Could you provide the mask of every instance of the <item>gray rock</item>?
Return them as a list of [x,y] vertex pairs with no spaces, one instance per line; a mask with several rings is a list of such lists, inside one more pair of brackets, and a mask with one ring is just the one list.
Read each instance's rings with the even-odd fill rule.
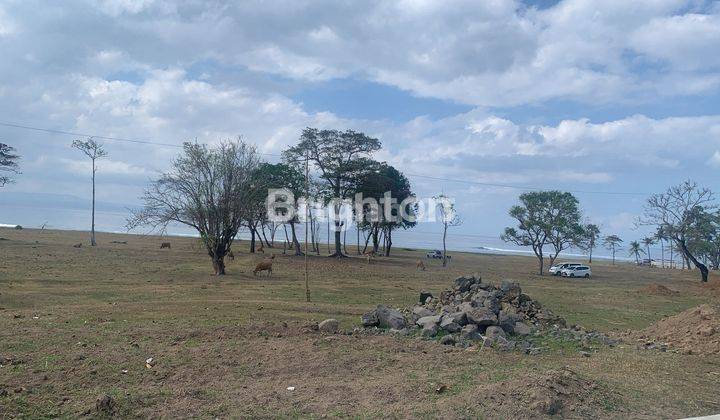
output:
[[518,319],[518,316],[512,313],[508,313],[501,309],[498,315],[498,324],[506,333],[510,334],[514,332],[514,327]]
[[451,312],[453,313],[448,313],[443,315],[443,319],[448,318],[448,319],[452,319],[452,321],[461,326],[463,326],[467,324],[467,320],[466,315],[464,312]]
[[519,283],[506,280],[501,282],[500,290],[504,293],[505,299],[510,300],[515,299],[513,298],[519,297],[522,292]]
[[440,343],[444,345],[454,345],[456,342],[455,337],[451,335],[445,335],[440,339]]
[[497,317],[493,311],[487,308],[481,307],[483,308],[475,308],[465,313],[468,323],[472,323],[481,326],[486,326],[495,325],[497,322]]
[[491,295],[492,296],[488,296],[482,303],[482,306],[489,309],[496,314],[501,310],[501,304],[500,300],[496,297]]
[[362,315],[361,322],[364,327],[369,327],[378,326],[379,322],[377,309],[374,309]]
[[513,333],[520,336],[525,336],[529,335],[533,332],[533,328],[527,324],[523,322],[516,322],[513,329]]
[[420,318],[415,323],[419,326],[424,327],[429,324],[437,325],[441,320],[441,315],[434,315],[430,316],[427,316]]
[[423,290],[423,291],[420,292],[419,301],[420,304],[425,304],[428,298],[433,298],[433,297],[432,293]]
[[496,339],[497,337],[501,337],[505,338],[505,336],[506,336],[504,331],[501,327],[497,326],[489,326],[485,331],[485,336],[492,339]]
[[478,330],[478,326],[474,324],[469,324],[464,326],[461,330],[460,334],[463,339],[474,340],[479,340],[481,337]]
[[448,332],[453,333],[460,331],[461,326],[453,320],[455,319],[449,315],[444,315],[441,320],[439,327]]
[[473,276],[462,276],[455,279],[455,290],[460,293],[464,293],[470,290],[473,285],[481,283],[480,279]]
[[438,331],[438,325],[433,323],[427,323],[423,325],[422,331],[422,335],[428,337],[433,337],[437,335]]
[[421,318],[434,315],[434,313],[430,310],[422,306],[415,306],[412,311],[413,320],[416,321]]
[[376,310],[378,322],[378,326],[384,328],[389,328],[399,330],[404,328],[408,325],[402,313],[394,309],[387,307],[383,305],[378,305]]
[[336,333],[339,329],[340,322],[336,319],[326,319],[318,324],[318,328],[320,332],[331,334]]
[[498,326],[488,326],[485,332],[484,339],[484,346],[490,346],[503,347],[508,346],[509,343],[505,336],[503,329]]

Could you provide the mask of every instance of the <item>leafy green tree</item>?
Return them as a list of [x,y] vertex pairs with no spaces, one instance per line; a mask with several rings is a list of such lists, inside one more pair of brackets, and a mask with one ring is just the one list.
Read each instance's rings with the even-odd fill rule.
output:
[[584,233],[583,237],[581,241],[581,248],[585,250],[589,253],[589,263],[592,263],[592,256],[594,248],[597,246],[597,242],[600,237],[600,229],[598,225],[590,223],[584,226]]
[[[380,245],[379,237],[381,233],[384,238],[386,256],[390,255],[392,244],[392,232],[397,229],[407,229],[417,225],[414,219],[415,213],[415,205],[408,205],[403,211],[407,217],[401,217],[399,205],[405,200],[415,196],[412,192],[410,182],[403,173],[387,163],[375,162],[373,170],[360,180],[355,189],[356,194],[362,194],[363,199],[372,198],[380,204],[375,215],[368,206],[363,206],[362,220],[359,227],[368,232],[368,240],[373,239],[373,251],[377,253]],[[386,202],[385,193],[389,193],[394,202]]]
[[619,248],[623,241],[621,238],[616,235],[609,235],[604,238],[603,243],[606,248],[607,249],[612,251],[612,264],[615,265],[615,258],[616,252]]
[[631,241],[629,245],[629,254],[627,255],[634,255],[636,259],[636,264],[640,265],[640,254],[645,252],[641,249],[641,245],[640,242],[636,241]]
[[509,215],[518,221],[517,228],[507,227],[501,237],[505,241],[521,246],[530,246],[538,259],[540,276],[544,274],[544,247],[551,244],[554,253],[550,254],[551,265],[561,251],[575,245],[581,245],[584,235],[584,229],[580,223],[581,215],[577,199],[571,193],[556,191],[539,191],[520,194],[520,204],[510,208]]
[[[351,198],[352,193],[359,180],[366,176],[373,166],[370,157],[372,153],[380,149],[381,145],[380,141],[364,134],[350,130],[343,131],[333,130],[321,130],[313,128],[306,128],[302,133],[299,144],[290,148],[283,153],[284,159],[289,162],[303,162],[307,159],[319,173],[319,177],[327,183],[329,189],[337,199]],[[335,245],[335,252],[330,256],[339,257],[344,257],[342,250],[341,231],[342,223],[340,219],[341,203],[336,201],[334,205],[335,225],[334,239]]]
[[[18,174],[18,163],[20,156],[15,153],[16,149],[4,143],[0,143],[0,173]],[[0,188],[7,184],[13,182],[13,179],[8,175],[0,176]]]
[[641,223],[661,227],[674,244],[678,246],[687,266],[690,262],[701,271],[701,282],[707,282],[709,271],[706,265],[702,263],[692,249],[690,241],[700,232],[702,223],[708,213],[712,213],[717,208],[712,191],[707,188],[701,188],[694,182],[688,180],[678,185],[669,187],[664,193],[654,194],[647,200],[644,215],[641,219]]
[[72,147],[77,149],[84,153],[87,157],[91,159],[92,165],[92,194],[91,239],[91,246],[96,246],[95,231],[95,217],[96,175],[97,170],[96,161],[102,158],[107,157],[107,153],[104,149],[103,145],[99,143],[92,138],[88,138],[87,140],[76,140],[72,142]]
[[[305,178],[302,172],[299,171],[296,166],[285,163],[272,164],[270,163],[262,163],[258,169],[259,178],[262,179],[261,184],[264,192],[266,195],[269,189],[285,189],[289,191],[293,194],[296,200],[305,194]],[[299,220],[296,213],[287,223],[291,229],[291,242],[297,256],[305,255],[302,251],[297,237],[296,226]]]
[[174,223],[185,225],[197,230],[211,260],[215,274],[219,276],[225,274],[225,259],[239,230],[248,216],[257,187],[255,176],[259,163],[258,155],[254,147],[240,141],[224,142],[213,148],[194,143],[185,143],[182,154],[175,159],[169,172],[165,173],[148,187],[143,195],[144,207],[134,212],[128,221],[128,228],[132,229],[139,226],[149,226],[153,229],[166,230],[169,224]]

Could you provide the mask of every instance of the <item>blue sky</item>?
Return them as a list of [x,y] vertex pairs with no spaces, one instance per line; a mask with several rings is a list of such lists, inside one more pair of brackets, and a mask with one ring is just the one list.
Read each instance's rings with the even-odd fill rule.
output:
[[[62,2],[0,1],[0,122],[100,135],[178,144],[190,139],[211,143],[241,135],[265,153],[276,154],[294,143],[305,126],[361,130],[382,140],[384,148],[376,155],[408,173],[418,195],[429,196],[442,192],[455,197],[464,221],[462,233],[495,238],[510,221],[506,212],[525,187],[575,190],[589,219],[630,241],[647,233],[634,225],[646,196],[689,177],[710,188],[720,186],[720,7],[717,2],[697,0],[618,1],[435,1],[419,0],[345,2],[325,1],[253,1],[75,0]],[[23,173],[0,193],[0,222],[83,228],[79,210],[89,190],[87,162],[69,146],[73,137],[0,126],[0,140],[16,147],[23,156]],[[99,198],[110,212],[104,226],[117,228],[125,208],[138,204],[143,187],[167,167],[177,149],[106,141],[110,157],[100,165]],[[421,176],[465,180],[469,183],[430,180]],[[72,217],[57,209],[72,207]],[[422,226],[422,231],[436,231],[438,226]],[[517,188],[504,188],[485,184],[511,185]]]

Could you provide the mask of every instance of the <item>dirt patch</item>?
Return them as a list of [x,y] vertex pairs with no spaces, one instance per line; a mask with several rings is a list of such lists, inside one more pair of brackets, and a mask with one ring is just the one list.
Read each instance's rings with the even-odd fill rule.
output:
[[501,382],[478,387],[480,394],[491,400],[482,402],[507,418],[534,418],[544,415],[564,418],[571,417],[592,417],[593,413],[598,413],[619,403],[619,397],[609,390],[591,380],[585,379],[567,367],[561,370],[532,375],[528,377]]
[[678,351],[685,354],[720,354],[720,305],[703,304],[662,320],[641,331],[629,334],[630,337],[642,342],[644,346],[649,347],[658,345],[665,345],[668,349]]
[[647,286],[637,291],[640,293],[654,295],[671,296],[679,293],[679,291],[671,289],[663,285],[656,283]]
[[707,291],[711,293],[716,295],[720,295],[720,280],[712,280],[702,285],[703,292]]

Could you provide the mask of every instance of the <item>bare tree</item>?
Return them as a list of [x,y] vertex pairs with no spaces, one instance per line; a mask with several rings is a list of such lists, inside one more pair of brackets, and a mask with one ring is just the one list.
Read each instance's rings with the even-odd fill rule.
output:
[[442,194],[434,198],[438,202],[437,211],[443,225],[443,267],[446,267],[447,263],[447,251],[446,244],[448,228],[462,225],[462,221],[456,210],[454,203],[450,198]]
[[[18,174],[18,161],[21,157],[16,154],[14,148],[6,144],[0,142],[0,173],[5,173]],[[0,187],[13,182],[13,179],[8,175],[0,176]]]
[[701,282],[708,282],[708,268],[691,252],[688,241],[692,239],[705,215],[717,208],[712,191],[707,188],[701,188],[694,182],[688,180],[678,185],[670,187],[664,193],[651,195],[646,204],[644,215],[639,222],[643,224],[661,227],[666,236],[676,244],[688,266],[690,261],[701,271]]
[[91,159],[92,165],[92,205],[91,228],[91,246],[96,246],[95,233],[95,216],[96,174],[97,170],[96,161],[102,158],[107,157],[107,153],[104,149],[102,144],[97,142],[92,137],[85,140],[74,140],[71,147],[78,149]]
[[252,199],[255,193],[254,176],[259,164],[258,155],[254,147],[239,141],[225,142],[214,148],[209,148],[204,145],[185,143],[183,153],[173,162],[171,170],[152,183],[143,196],[144,208],[134,213],[128,221],[128,229],[143,225],[164,231],[170,223],[177,223],[191,227],[198,231],[212,262],[215,275],[225,275],[224,258],[228,252],[252,205]]

